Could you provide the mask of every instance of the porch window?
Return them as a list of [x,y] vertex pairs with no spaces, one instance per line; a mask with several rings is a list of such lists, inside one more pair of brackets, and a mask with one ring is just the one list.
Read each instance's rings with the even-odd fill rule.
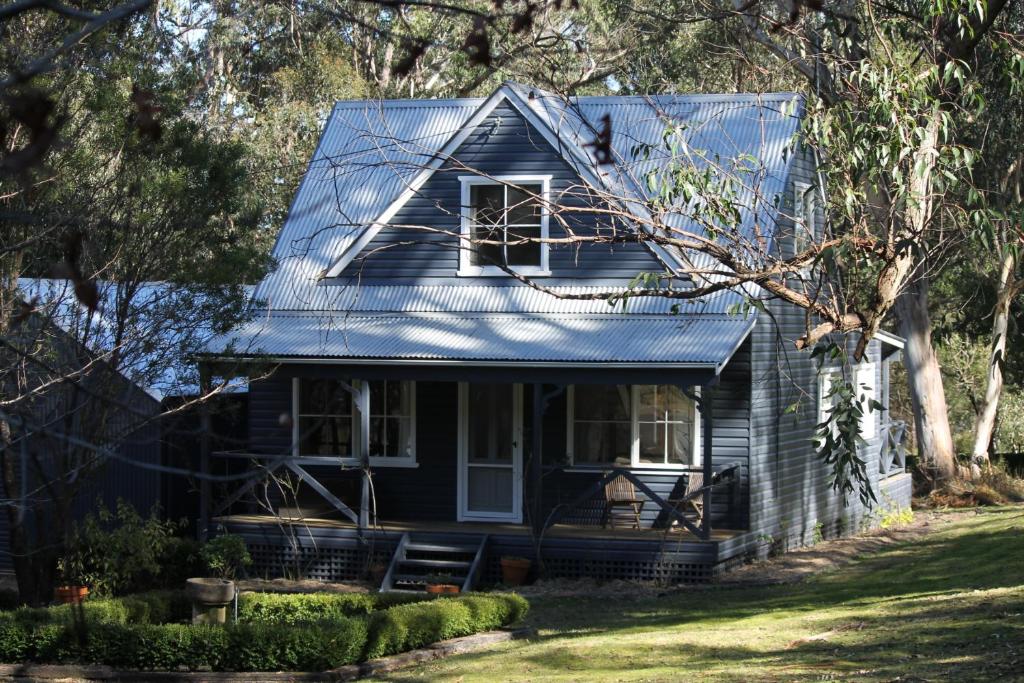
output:
[[580,466],[659,467],[679,467],[699,464],[698,431],[698,418],[694,402],[674,385],[601,385],[568,388],[567,443],[570,462]]
[[370,436],[369,453],[371,458],[414,460],[414,416],[415,394],[412,381],[370,381]]
[[356,425],[352,397],[337,381],[326,379],[297,379],[297,418],[295,422],[298,434],[299,454],[317,456],[354,457],[354,433]]
[[522,241],[546,238],[548,234],[548,214],[544,204],[548,194],[549,176],[502,176],[493,179],[469,176],[460,178],[462,185],[462,235],[467,239],[460,256],[459,275],[503,275],[502,266],[524,274],[541,275],[548,273],[548,246],[538,241]]
[[[293,388],[294,439],[294,455],[317,456],[358,460],[361,422],[356,401],[340,380],[329,379],[295,378]],[[370,416],[369,451],[371,464],[390,466],[415,465],[415,385],[413,381],[368,381],[370,397]]]

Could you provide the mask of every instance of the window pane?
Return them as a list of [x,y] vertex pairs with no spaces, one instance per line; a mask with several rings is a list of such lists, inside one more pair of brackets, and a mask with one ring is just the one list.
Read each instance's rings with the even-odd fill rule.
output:
[[411,414],[411,393],[414,386],[412,382],[376,380],[369,382],[370,390],[370,415],[383,417],[398,416],[407,416]]
[[469,463],[511,463],[514,437],[513,430],[512,409],[513,390],[511,385],[503,384],[470,384],[468,388],[468,429]]
[[409,458],[413,457],[412,444],[412,419],[408,417],[375,417],[370,419],[370,456],[375,457],[394,457]]
[[613,420],[630,421],[630,391],[628,385],[588,385],[576,387],[574,391],[575,399],[574,411],[576,420]]
[[469,467],[468,472],[467,499],[467,506],[470,512],[482,512],[509,513],[513,512],[514,491],[513,470],[507,467]]
[[471,207],[471,220],[475,223],[481,224],[498,225],[504,223],[504,185],[472,185],[470,189]]
[[639,462],[647,464],[687,464],[691,463],[692,425],[684,423],[640,423],[639,428]]
[[300,379],[299,413],[317,415],[351,415],[351,395],[338,381],[323,379]]
[[317,417],[301,417],[298,422],[300,434],[300,455],[323,455],[349,457],[353,455],[351,432],[351,418],[347,416],[343,417],[331,416],[321,416]]
[[[485,244],[473,243],[470,248],[470,261],[472,265],[487,266],[499,265],[504,264],[501,244]],[[473,225],[471,234],[473,240],[485,240],[499,242],[504,242],[504,229],[499,227],[489,229],[483,226]]]
[[638,393],[638,419],[642,421],[690,421],[692,416],[691,409],[691,400],[678,387],[671,385],[660,385],[656,386],[639,386],[635,388]]
[[507,221],[509,225],[522,224],[539,225],[541,218],[541,205],[538,199],[542,191],[542,185],[521,185],[517,187],[508,187],[508,217]]
[[628,422],[576,422],[574,429],[574,462],[578,464],[603,464],[629,466],[631,462],[631,426]]
[[[541,244],[538,240],[520,244],[514,244],[506,247],[507,265],[520,265],[541,266]],[[516,226],[508,228],[508,241],[514,241],[518,239],[538,239],[541,235],[541,227]]]

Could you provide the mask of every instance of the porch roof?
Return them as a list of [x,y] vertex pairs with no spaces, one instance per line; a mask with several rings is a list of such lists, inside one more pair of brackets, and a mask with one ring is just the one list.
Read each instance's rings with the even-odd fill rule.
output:
[[747,336],[755,320],[751,317],[720,315],[647,315],[603,314],[364,312],[343,313],[322,311],[317,313],[277,312],[261,318],[217,341],[210,350],[231,358],[333,360],[339,363],[372,362],[376,364],[409,363],[501,366],[515,364],[585,367],[702,369],[717,374]]

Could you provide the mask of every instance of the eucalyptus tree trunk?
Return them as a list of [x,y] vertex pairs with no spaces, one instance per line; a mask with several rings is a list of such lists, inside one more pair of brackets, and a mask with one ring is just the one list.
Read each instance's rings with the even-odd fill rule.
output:
[[999,402],[1004,382],[1003,375],[1007,342],[1010,308],[1019,287],[1014,275],[1016,268],[1016,256],[1014,250],[1006,248],[1000,266],[999,280],[997,286],[997,297],[993,316],[992,339],[985,392],[979,403],[975,420],[974,441],[972,453],[972,474],[977,474],[981,466],[988,463],[998,410]]
[[905,338],[904,361],[907,371],[909,390],[913,409],[918,452],[922,460],[938,480],[950,479],[956,472],[955,453],[949,422],[939,361],[931,340],[932,326],[928,305],[928,277],[921,276],[909,285],[898,298],[896,304],[900,333]]

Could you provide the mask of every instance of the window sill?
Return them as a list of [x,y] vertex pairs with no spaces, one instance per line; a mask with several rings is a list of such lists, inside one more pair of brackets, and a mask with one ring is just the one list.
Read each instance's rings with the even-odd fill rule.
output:
[[[457,272],[457,277],[509,277],[509,273],[497,267],[468,267],[466,268],[460,268]],[[525,268],[511,269],[517,274],[532,277],[544,277],[551,276],[551,271],[543,268]]]
[[[360,458],[354,457],[296,455],[294,456],[301,464],[320,465],[341,465],[347,467],[359,468],[362,463]],[[371,467],[401,468],[418,468],[419,464],[414,459],[406,458],[394,458],[372,457],[368,461]]]
[[371,467],[400,468],[414,469],[419,467],[419,463],[414,460],[405,458],[393,458],[371,457],[369,463]]
[[590,466],[578,465],[565,465],[561,468],[565,473],[576,474],[586,474],[603,473],[615,469],[624,469],[633,472],[680,472],[680,473],[693,471],[701,468],[700,464],[692,465],[661,465],[661,466],[649,464],[640,465],[618,466],[609,464],[609,465]]

